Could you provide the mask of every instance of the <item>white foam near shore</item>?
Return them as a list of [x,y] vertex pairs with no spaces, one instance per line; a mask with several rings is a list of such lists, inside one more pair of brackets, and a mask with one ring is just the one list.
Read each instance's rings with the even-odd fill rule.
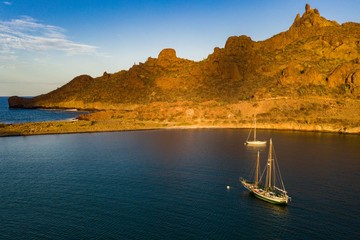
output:
[[79,110],[77,109],[65,109],[62,111],[73,112],[77,112]]

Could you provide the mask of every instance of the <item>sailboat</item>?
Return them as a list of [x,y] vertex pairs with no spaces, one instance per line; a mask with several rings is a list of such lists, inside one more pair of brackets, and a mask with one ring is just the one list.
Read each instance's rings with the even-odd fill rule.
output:
[[266,141],[262,141],[256,140],[256,116],[254,119],[254,138],[253,140],[249,140],[249,138],[251,134],[251,129],[250,131],[247,139],[245,143],[244,143],[245,145],[254,146],[261,146],[266,145]]
[[[261,176],[259,178],[260,170],[260,155],[258,150],[254,180],[255,181],[251,182],[245,179],[241,178],[240,181],[245,188],[256,197],[262,200],[269,202],[273,204],[280,204],[286,205],[291,199],[287,194],[280,172],[276,159],[273,156],[273,148],[272,139],[270,139],[268,158],[266,166]],[[265,181],[265,185],[262,185],[262,178],[265,172],[266,171]]]

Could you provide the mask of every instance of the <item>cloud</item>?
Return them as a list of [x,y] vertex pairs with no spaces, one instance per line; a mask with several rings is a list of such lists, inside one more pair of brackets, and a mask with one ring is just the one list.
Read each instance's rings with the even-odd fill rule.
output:
[[14,55],[16,51],[21,50],[37,52],[57,51],[65,53],[69,55],[88,54],[95,54],[97,47],[90,45],[74,42],[68,39],[63,28],[55,26],[43,24],[32,18],[27,16],[22,17],[8,21],[0,21],[0,52],[9,54],[10,55]]
[[6,1],[3,2],[4,5],[8,5],[8,6],[12,5],[12,2]]

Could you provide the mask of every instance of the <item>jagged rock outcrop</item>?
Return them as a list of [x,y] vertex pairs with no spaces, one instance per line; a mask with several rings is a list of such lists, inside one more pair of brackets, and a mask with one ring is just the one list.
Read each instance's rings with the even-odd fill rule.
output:
[[291,27],[291,28],[308,27],[306,28],[313,27],[321,27],[334,26],[338,26],[339,24],[335,21],[330,21],[321,16],[318,10],[316,9],[312,9],[309,4],[306,4],[305,11],[301,18],[299,13],[297,15]]
[[229,37],[223,48],[215,47],[214,52],[205,59],[197,62],[177,57],[174,49],[168,48],[161,51],[157,58],[148,58],[146,62],[135,65],[129,69],[110,74],[106,73],[96,78],[84,75],[75,78],[67,84],[47,94],[41,95],[31,99],[13,97],[9,99],[9,106],[29,108],[36,107],[52,107],[87,108],[116,108],[125,104],[147,104],[155,102],[173,102],[190,101],[194,103],[198,103],[215,100],[221,102],[231,103],[253,98],[309,95],[314,96],[326,96],[336,98],[343,96],[354,99],[360,97],[359,81],[360,69],[360,23],[345,23],[341,25],[334,21],[330,21],[320,15],[319,11],[306,5],[304,14],[296,16],[293,23],[287,31],[278,34],[267,40],[255,42],[246,36],[233,36]]

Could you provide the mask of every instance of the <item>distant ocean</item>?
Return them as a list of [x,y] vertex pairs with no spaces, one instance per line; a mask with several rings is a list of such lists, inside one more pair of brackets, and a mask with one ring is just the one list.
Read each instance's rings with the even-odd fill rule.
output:
[[51,121],[73,119],[85,112],[81,111],[48,110],[42,109],[8,109],[8,97],[0,97],[0,123],[15,123],[34,122]]

